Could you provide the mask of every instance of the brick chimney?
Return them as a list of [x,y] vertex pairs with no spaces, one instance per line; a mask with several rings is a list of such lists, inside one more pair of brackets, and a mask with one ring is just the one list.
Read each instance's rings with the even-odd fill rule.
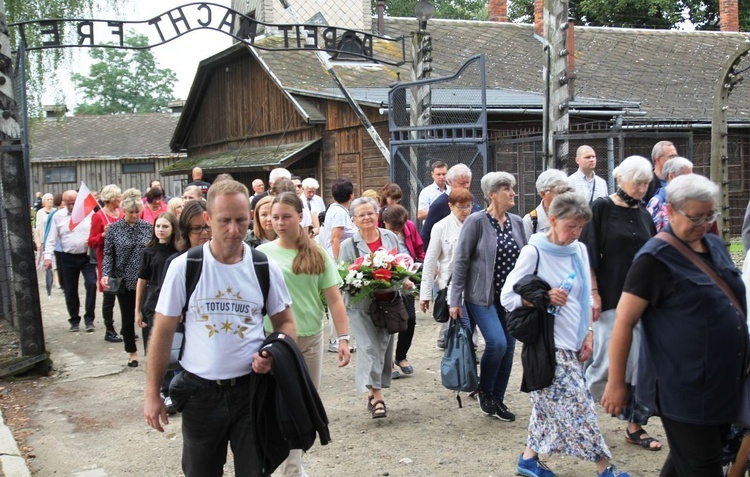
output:
[[488,0],[488,20],[494,22],[508,22],[507,0]]
[[738,0],[719,0],[720,18],[720,30],[723,32],[739,32],[739,23]]
[[534,0],[534,21],[535,33],[540,36],[544,36],[544,0]]

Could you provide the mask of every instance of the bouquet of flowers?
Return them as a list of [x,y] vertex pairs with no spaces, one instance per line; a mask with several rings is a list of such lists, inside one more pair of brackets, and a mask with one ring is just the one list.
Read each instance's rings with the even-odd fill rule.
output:
[[389,251],[381,248],[376,251],[367,255],[359,256],[352,264],[341,263],[338,269],[343,281],[340,289],[351,296],[351,301],[355,303],[378,292],[394,291],[402,287],[407,279],[416,285],[405,291],[418,295],[418,285],[421,280],[421,275],[418,271],[421,264],[414,262],[410,255],[403,253],[398,253],[396,249]]

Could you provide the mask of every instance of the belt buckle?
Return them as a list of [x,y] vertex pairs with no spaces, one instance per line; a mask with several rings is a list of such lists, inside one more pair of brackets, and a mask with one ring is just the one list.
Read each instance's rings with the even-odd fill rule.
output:
[[233,388],[236,384],[236,378],[229,378],[231,379],[223,380],[216,380],[217,385],[221,386],[225,386],[227,385]]

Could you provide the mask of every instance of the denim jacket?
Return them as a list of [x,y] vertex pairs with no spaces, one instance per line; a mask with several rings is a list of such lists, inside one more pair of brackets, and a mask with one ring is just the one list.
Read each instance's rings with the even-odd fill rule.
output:
[[[465,301],[482,306],[488,306],[494,303],[495,288],[493,275],[496,262],[497,248],[497,233],[483,210],[470,215],[464,222],[454,254],[453,270],[449,302],[452,306],[462,306]],[[520,250],[527,242],[521,217],[511,213],[506,213],[507,217],[511,221],[512,235]]]

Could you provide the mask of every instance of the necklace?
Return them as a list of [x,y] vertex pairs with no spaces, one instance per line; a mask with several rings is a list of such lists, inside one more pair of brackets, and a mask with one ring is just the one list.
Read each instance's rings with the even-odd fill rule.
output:
[[630,208],[635,207],[642,203],[642,201],[634,198],[625,193],[622,189],[618,187],[616,191],[616,195]]

